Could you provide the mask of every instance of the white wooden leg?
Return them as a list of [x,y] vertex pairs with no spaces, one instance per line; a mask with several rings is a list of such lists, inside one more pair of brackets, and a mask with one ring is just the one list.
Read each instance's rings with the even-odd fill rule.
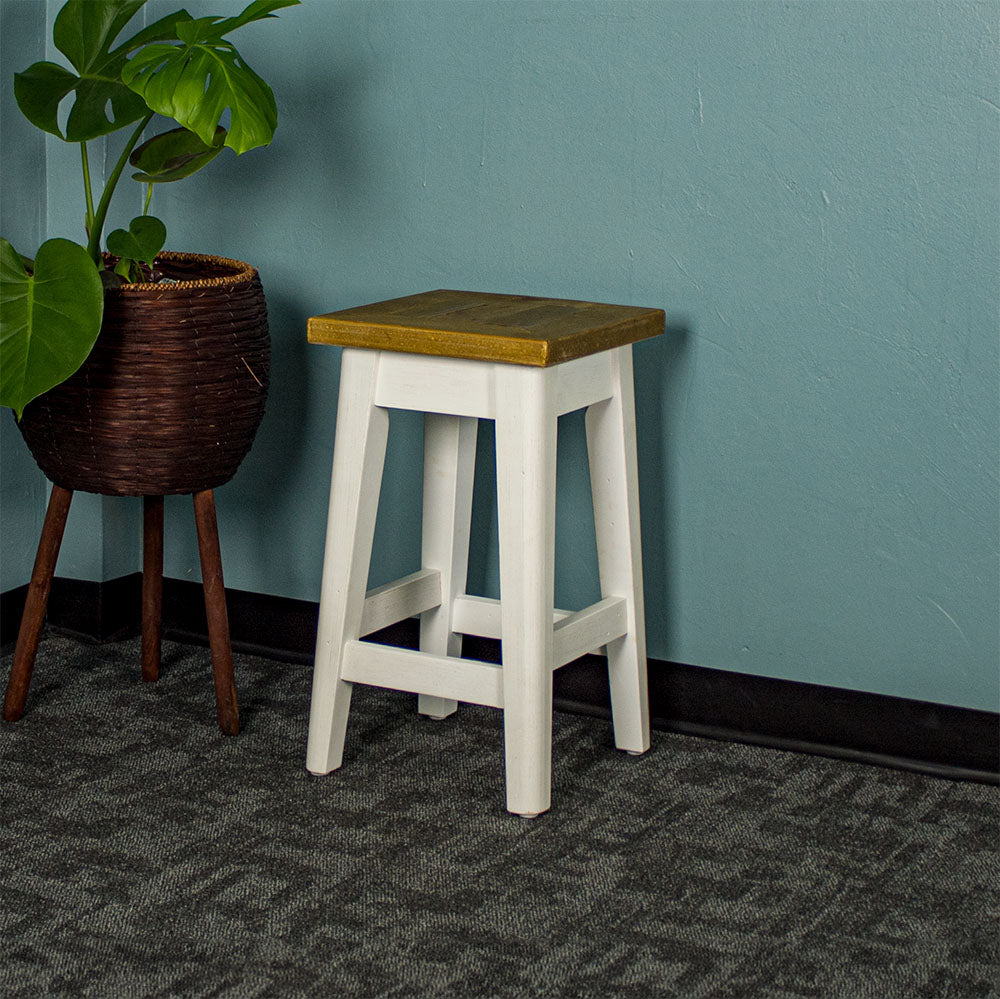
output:
[[[464,595],[466,584],[478,419],[425,413],[422,545],[422,567],[440,571],[442,601],[439,607],[422,614],[420,629],[420,650],[438,655],[461,656],[461,636],[451,631],[454,597]],[[432,718],[441,719],[457,710],[456,700],[421,694],[418,699],[418,711]]]
[[615,746],[632,753],[644,753],[650,745],[640,533],[632,361],[631,345],[616,349],[614,357],[615,393],[612,398],[588,407],[586,424],[602,597],[619,596],[626,598],[627,634],[607,645]]
[[496,437],[505,749],[508,811],[526,816],[537,815],[550,807],[552,714],[552,672],[555,522],[556,438],[554,384],[551,369],[496,365]]
[[340,679],[344,644],[359,637],[388,431],[388,411],[373,404],[380,352],[345,348],[341,362],[341,374],[321,596],[307,748],[307,770],[321,775],[341,766],[352,684]]

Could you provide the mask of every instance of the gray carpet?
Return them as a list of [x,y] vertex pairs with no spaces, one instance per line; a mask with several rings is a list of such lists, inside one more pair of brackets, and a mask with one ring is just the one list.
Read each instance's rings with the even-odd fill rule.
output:
[[0,995],[7,997],[583,996],[604,997],[962,997],[999,995],[1000,813],[996,788],[657,732],[649,755],[636,759],[614,751],[607,721],[556,715],[552,811],[531,823],[503,810],[500,713],[467,705],[444,723],[420,719],[411,696],[358,688],[353,705],[343,770],[322,779],[303,768],[309,670],[248,657],[236,657],[244,734],[227,740],[216,729],[207,650],[166,643],[161,682],[141,684],[137,640],[97,647],[50,635],[42,644],[27,713],[19,723],[0,725]]

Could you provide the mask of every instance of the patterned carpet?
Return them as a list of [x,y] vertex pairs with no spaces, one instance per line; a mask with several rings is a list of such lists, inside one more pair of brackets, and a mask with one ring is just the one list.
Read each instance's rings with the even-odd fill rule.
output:
[[500,713],[467,705],[444,723],[420,719],[410,696],[358,688],[352,711],[344,768],[325,778],[312,777],[303,770],[309,670],[243,656],[236,657],[244,734],[227,740],[216,729],[207,650],[165,643],[163,679],[153,686],[138,681],[138,641],[94,647],[51,636],[42,644],[27,713],[19,723],[0,725],[0,995],[7,997],[573,996],[586,997],[967,997],[1000,995],[1000,802],[996,788],[655,732],[652,753],[637,759],[615,752],[604,720],[556,715],[552,812],[530,823],[503,810]]

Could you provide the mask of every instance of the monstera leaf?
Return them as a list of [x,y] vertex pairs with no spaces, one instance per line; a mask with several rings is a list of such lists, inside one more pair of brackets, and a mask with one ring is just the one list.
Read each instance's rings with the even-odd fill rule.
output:
[[[72,72],[52,62],[38,62],[15,76],[15,98],[23,114],[40,129],[70,141],[86,141],[115,131],[145,116],[149,110],[140,96],[122,82],[121,74],[129,52],[145,44],[168,38],[176,38],[178,25],[193,20],[185,11],[176,12],[150,26],[113,51],[111,46],[124,27],[147,0],[69,0],[58,14],[53,27],[53,41],[77,72]],[[63,132],[59,127],[58,114],[60,103],[71,94],[75,95]]]
[[184,128],[173,129],[153,137],[134,150],[129,161],[132,165],[140,171],[132,174],[133,179],[151,184],[177,181],[193,174],[215,158],[223,150],[226,131],[222,126],[217,126],[212,145],[206,145],[198,135]]
[[[87,358],[100,331],[104,301],[103,288],[157,277],[151,266],[165,235],[163,224],[148,214],[109,234],[106,245],[118,259],[112,273],[101,256],[104,229],[116,187],[131,157],[138,179],[152,185],[186,178],[214,158],[225,145],[239,153],[270,142],[276,126],[276,104],[269,86],[251,70],[225,36],[236,29],[298,4],[301,0],[253,0],[237,17],[193,17],[180,9],[129,36],[126,28],[147,0],[66,0],[53,22],[52,42],[69,65],[38,61],[14,78],[15,99],[28,120],[43,131],[81,145],[87,241],[85,247],[60,238],[46,241],[32,262],[22,258],[6,240],[0,240],[0,405],[11,407],[19,419],[28,402],[71,376]],[[95,203],[87,142],[128,127],[130,131],[113,166],[103,171],[103,189]],[[157,110],[181,125],[136,147]],[[228,111],[229,129],[220,126]]]
[[50,239],[41,245],[29,274],[22,259],[7,240],[0,239],[0,405],[11,407],[19,420],[24,407],[33,399],[63,381],[79,368],[90,352],[101,328],[104,294],[100,276],[86,250],[67,239]]
[[224,35],[246,24],[272,16],[274,11],[297,4],[298,0],[255,0],[237,17],[225,19],[207,17],[178,22],[175,26],[180,45],[154,42],[146,45],[122,67],[122,80],[154,111],[171,118],[198,136],[207,147],[212,145],[220,119],[228,108],[231,122],[224,144],[239,153],[270,143],[277,124],[277,108],[271,88],[248,65]]

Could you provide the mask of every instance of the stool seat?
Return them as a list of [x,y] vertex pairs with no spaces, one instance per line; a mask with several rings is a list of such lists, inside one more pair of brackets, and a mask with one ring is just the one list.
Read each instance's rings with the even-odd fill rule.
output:
[[[310,318],[309,341],[343,346],[306,765],[316,775],[341,767],[352,684],[361,683],[417,693],[419,713],[439,720],[453,713],[461,700],[503,710],[507,809],[530,818],[551,807],[552,672],[588,652],[607,654],[615,745],[631,754],[649,749],[649,735],[631,344],[664,331],[663,310],[574,301],[442,290]],[[556,446],[558,416],[585,408],[601,595],[599,602],[573,613],[554,607]],[[388,430],[389,408],[424,412],[424,449],[421,569],[397,581],[366,591]],[[478,419],[495,421],[500,600],[466,593]],[[401,620],[420,615],[419,650],[403,650],[360,639]],[[500,639],[500,666],[462,657],[463,634]]]
[[308,321],[308,340],[316,343],[545,367],[656,336],[664,331],[663,310],[580,301],[447,290],[438,290],[312,317]]

